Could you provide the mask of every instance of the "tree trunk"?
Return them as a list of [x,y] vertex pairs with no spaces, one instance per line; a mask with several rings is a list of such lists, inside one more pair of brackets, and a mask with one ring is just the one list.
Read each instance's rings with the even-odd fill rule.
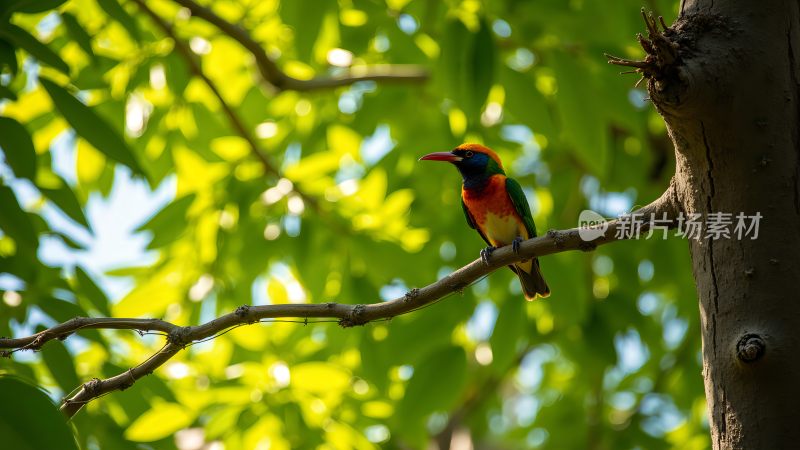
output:
[[[746,215],[762,214],[758,238],[702,239],[689,241],[700,305],[705,384],[714,449],[763,449],[796,448],[800,443],[800,309],[796,284],[800,279],[800,94],[800,5],[798,0],[765,1],[741,0],[683,0],[678,20],[662,35],[678,51],[676,60],[663,62],[649,82],[650,95],[665,120],[676,149],[676,173],[673,182],[683,214],[701,213],[707,226],[709,213],[721,212]],[[654,48],[652,57],[663,52]]]

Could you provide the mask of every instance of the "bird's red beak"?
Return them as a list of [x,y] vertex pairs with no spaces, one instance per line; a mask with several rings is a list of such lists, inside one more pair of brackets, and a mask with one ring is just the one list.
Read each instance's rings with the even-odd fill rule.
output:
[[445,161],[446,162],[457,162],[462,160],[462,157],[455,155],[450,152],[434,152],[436,153],[431,153],[421,157],[419,160]]

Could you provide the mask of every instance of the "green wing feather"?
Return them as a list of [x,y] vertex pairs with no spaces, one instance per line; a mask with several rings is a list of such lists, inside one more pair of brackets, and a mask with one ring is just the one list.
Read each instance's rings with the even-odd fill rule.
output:
[[506,178],[506,190],[518,214],[522,219],[531,238],[537,236],[536,229],[527,199],[520,185],[513,178]]
[[485,242],[490,246],[492,245],[487,238],[476,224],[473,218],[462,198],[461,204],[468,224],[472,228],[478,231],[478,232]]

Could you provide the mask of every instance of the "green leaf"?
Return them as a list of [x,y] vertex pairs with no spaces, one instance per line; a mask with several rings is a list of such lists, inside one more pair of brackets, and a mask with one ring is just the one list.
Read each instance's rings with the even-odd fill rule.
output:
[[280,14],[281,18],[285,24],[293,28],[294,32],[294,42],[298,58],[303,61],[308,62],[311,58],[313,49],[322,28],[324,18],[326,13],[336,5],[329,0],[295,0],[280,3]]
[[49,234],[59,237],[64,243],[64,244],[73,249],[77,250],[86,251],[88,247],[78,242],[71,237],[63,233],[54,231]]
[[131,149],[121,136],[114,131],[110,124],[93,110],[84,104],[63,88],[47,78],[40,77],[39,81],[48,93],[59,111],[76,132],[93,146],[110,158],[129,167],[136,174],[143,174],[142,170]]
[[7,66],[10,70],[14,76],[18,71],[18,63],[16,54],[14,46],[9,42],[0,37],[0,70]]
[[29,33],[16,25],[9,23],[0,23],[0,36],[18,47],[23,49],[40,62],[48,65],[68,75],[70,70],[69,66],[52,50]]
[[462,347],[448,347],[431,354],[414,368],[414,373],[408,383],[405,394],[398,407],[399,416],[407,418],[413,417],[422,419],[434,411],[448,411],[458,399],[466,380],[466,356]]
[[85,216],[80,203],[72,189],[62,180],[61,186],[57,188],[49,188],[39,187],[40,191],[69,217],[78,223],[84,226],[87,230],[91,231],[91,227],[88,222]]
[[496,373],[501,374],[506,373],[517,352],[517,343],[522,335],[526,319],[526,302],[520,301],[516,298],[506,298],[500,309],[494,329],[489,342],[491,346],[493,358],[493,367]]
[[69,35],[81,48],[85,53],[94,59],[95,55],[92,48],[91,42],[92,40],[90,35],[85,30],[74,15],[62,11],[61,16],[62,21],[66,28]]
[[[37,306],[49,316],[57,322],[62,323],[77,317],[87,317],[88,315],[86,311],[78,305],[67,301],[52,297],[46,297],[38,302]],[[97,342],[103,342],[102,338],[97,329],[84,329],[79,332],[80,335]]]
[[186,215],[195,197],[195,194],[190,194],[172,202],[160,211],[144,224],[134,231],[139,232],[147,230],[153,232],[153,240],[148,244],[148,249],[153,249],[161,247],[174,241],[182,235],[186,228]]
[[486,21],[482,19],[480,29],[474,36],[471,51],[468,62],[469,66],[465,68],[464,74],[467,82],[467,115],[472,119],[476,119],[480,113],[480,110],[488,95],[494,81],[495,61],[495,49],[490,28]]
[[36,175],[36,154],[31,137],[26,128],[14,119],[6,117],[0,117],[0,148],[2,148],[5,155],[5,160],[12,169],[17,177],[23,177],[33,181]]
[[45,392],[15,377],[0,376],[0,396],[3,400],[0,404],[0,434],[3,438],[3,446],[10,449],[21,450],[54,449],[78,450],[75,439],[64,417],[50,399]]
[[182,405],[171,403],[164,403],[155,405],[148,411],[139,417],[126,429],[124,434],[125,438],[135,442],[150,442],[160,440],[173,434],[179,430],[188,426],[193,422],[193,418]]
[[501,83],[505,89],[505,107],[514,119],[526,125],[535,133],[540,133],[552,139],[556,137],[556,129],[546,99],[536,88],[534,79],[530,76],[516,71],[505,66],[500,72]]
[[15,12],[31,14],[35,14],[40,13],[54,9],[65,3],[67,0],[3,0],[7,4],[3,5],[3,9],[7,14]]
[[110,315],[109,304],[108,298],[87,273],[80,267],[76,267],[76,277],[78,284],[78,294],[84,297],[102,314],[106,316]]
[[558,85],[557,100],[560,119],[562,126],[562,138],[571,145],[577,157],[597,175],[601,177],[605,175],[609,159],[608,154],[608,134],[606,121],[598,120],[606,115],[603,113],[604,105],[598,101],[598,93],[592,83],[592,79],[587,67],[580,62],[559,52],[552,54],[552,62],[556,75]]
[[67,350],[62,342],[56,340],[49,343],[42,348],[41,353],[44,361],[56,382],[64,393],[71,391],[81,383],[76,373],[72,355]]
[[134,40],[139,41],[141,36],[140,31],[134,17],[127,12],[117,0],[97,0],[99,6],[113,19],[123,26]]
[[167,85],[174,94],[179,96],[182,95],[188,84],[191,78],[191,73],[187,64],[183,57],[176,51],[173,52],[163,59]]
[[442,87],[446,95],[458,103],[463,105],[465,94],[463,91],[467,84],[462,81],[465,77],[464,73],[467,65],[467,47],[465,43],[470,41],[472,37],[468,30],[460,20],[455,19],[447,22],[444,28],[444,33],[442,43],[441,66],[441,70],[444,74]]
[[339,393],[349,388],[351,376],[349,372],[345,369],[333,364],[325,362],[306,362],[295,366],[291,368],[291,385],[292,389],[319,394],[326,393],[332,394]]
[[15,102],[18,98],[15,92],[14,92],[9,88],[1,84],[0,85],[0,99],[5,98],[9,99]]
[[23,246],[26,252],[31,252],[34,256],[38,247],[38,237],[35,231],[33,224],[27,214],[20,206],[13,191],[7,186],[0,184],[0,210],[3,212],[0,215],[0,229],[15,240],[18,247]]

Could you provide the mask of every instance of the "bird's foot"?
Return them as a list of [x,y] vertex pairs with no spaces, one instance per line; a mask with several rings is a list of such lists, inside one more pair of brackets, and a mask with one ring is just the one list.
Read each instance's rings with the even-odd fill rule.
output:
[[524,239],[523,238],[518,236],[511,242],[512,250],[515,254],[519,254],[521,247],[521,243],[522,243]]
[[482,249],[480,253],[480,257],[483,263],[487,265],[489,265],[492,252],[497,249],[495,248],[497,247],[489,246],[483,249]]

